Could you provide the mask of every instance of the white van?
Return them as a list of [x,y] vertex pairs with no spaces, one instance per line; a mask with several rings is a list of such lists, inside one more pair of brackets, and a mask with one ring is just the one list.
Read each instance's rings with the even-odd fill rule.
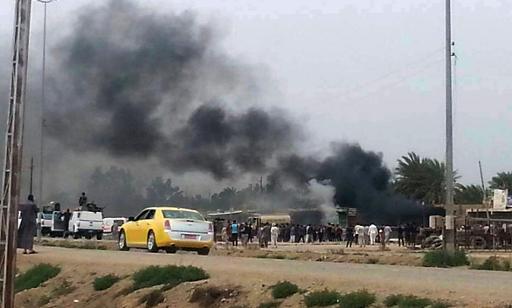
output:
[[69,234],[73,235],[73,238],[77,239],[83,236],[87,239],[91,239],[94,235],[99,240],[101,240],[103,235],[103,217],[102,212],[82,211],[73,211],[69,224],[68,228]]
[[114,227],[117,226],[117,228],[121,227],[123,224],[127,222],[127,218],[122,217],[118,217],[114,218],[108,217],[110,218],[103,218],[103,233],[105,234],[109,234],[115,232]]

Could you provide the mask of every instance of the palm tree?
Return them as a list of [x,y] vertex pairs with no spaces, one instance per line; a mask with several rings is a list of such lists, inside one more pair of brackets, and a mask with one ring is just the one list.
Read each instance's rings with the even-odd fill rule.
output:
[[407,156],[403,156],[398,161],[398,165],[395,170],[395,183],[394,187],[396,191],[411,199],[420,200],[428,204],[442,203],[444,199],[445,189],[444,181],[445,177],[445,164],[435,159],[427,158],[422,158],[414,152],[410,152]]
[[484,197],[484,192],[481,186],[477,185],[467,185],[457,184],[455,194],[455,203],[460,204],[482,204]]
[[492,177],[491,181],[489,183],[491,189],[507,189],[512,192],[512,172],[499,172],[496,176]]

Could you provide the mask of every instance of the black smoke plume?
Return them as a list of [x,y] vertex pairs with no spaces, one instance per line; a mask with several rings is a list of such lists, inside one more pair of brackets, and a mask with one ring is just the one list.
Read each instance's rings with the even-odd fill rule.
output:
[[423,214],[427,215],[431,209],[423,210],[421,206],[394,193],[391,186],[391,173],[382,161],[382,154],[364,150],[357,144],[333,144],[331,155],[323,159],[305,158],[295,155],[288,156],[280,159],[280,167],[269,177],[272,182],[292,181],[306,187],[312,178],[322,183],[328,183],[335,188],[334,204],[343,207],[352,207],[358,209],[361,215],[361,222],[392,222],[396,223],[419,217]]
[[[159,15],[148,12],[129,1],[115,0],[104,7],[87,9],[80,15],[71,35],[56,48],[58,69],[53,76],[56,93],[60,93],[51,109],[48,130],[51,136],[74,152],[101,151],[113,157],[144,159],[156,158],[159,162],[175,171],[197,170],[209,173],[219,180],[240,173],[266,171],[269,161],[275,154],[290,149],[296,136],[296,130],[286,116],[277,111],[271,112],[256,108],[244,108],[243,88],[251,78],[242,73],[243,69],[235,61],[224,56],[215,44],[216,35],[210,26],[199,24],[192,14],[172,15]],[[224,97],[236,97],[237,110],[225,108]]]
[[417,213],[418,208],[392,193],[390,186],[390,172],[383,163],[380,154],[365,151],[358,145],[338,144],[326,158],[310,157],[295,153],[295,145],[302,134],[298,125],[282,112],[253,107],[253,101],[259,91],[257,78],[250,73],[250,69],[225,55],[217,44],[219,37],[211,26],[199,23],[191,12],[177,15],[150,12],[130,1],[112,0],[106,6],[83,8],[70,34],[53,50],[55,69],[51,72],[52,88],[50,92],[47,128],[49,135],[61,145],[64,153],[102,153],[111,158],[138,161],[157,161],[164,169],[176,172],[198,171],[209,174],[217,179],[233,179],[238,175],[249,173],[269,174],[269,187],[275,189],[280,186],[292,185],[300,190],[307,190],[309,181],[315,178],[320,183],[330,183],[335,189],[334,201],[337,205],[357,208],[369,219],[393,217],[399,212],[406,214]]

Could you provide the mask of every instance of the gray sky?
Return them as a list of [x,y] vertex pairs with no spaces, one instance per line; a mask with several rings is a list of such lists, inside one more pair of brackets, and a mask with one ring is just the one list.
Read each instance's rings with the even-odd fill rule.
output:
[[[227,53],[266,72],[276,92],[267,103],[288,110],[305,125],[309,140],[305,145],[311,151],[320,152],[328,148],[330,141],[357,141],[366,149],[382,152],[389,167],[394,168],[396,159],[410,151],[440,159],[444,159],[444,0],[420,0],[254,1],[169,1],[150,0],[143,4],[161,12],[178,12],[190,10],[198,14],[202,20],[215,22],[224,35],[222,45]],[[454,92],[455,150],[455,166],[465,183],[479,183],[478,160],[482,160],[485,179],[499,171],[512,170],[512,148],[506,140],[511,139],[512,104],[510,100],[512,92],[512,44],[507,34],[512,18],[512,2],[493,0],[453,0],[453,37],[457,56]],[[90,3],[101,4],[102,0],[58,0],[49,5],[48,27],[50,44],[66,33],[69,23],[82,6]],[[7,64],[10,47],[14,1],[3,1],[0,7],[0,57]],[[42,5],[33,0],[32,37],[35,47],[41,41]],[[32,50],[32,65],[39,65],[39,50]]]

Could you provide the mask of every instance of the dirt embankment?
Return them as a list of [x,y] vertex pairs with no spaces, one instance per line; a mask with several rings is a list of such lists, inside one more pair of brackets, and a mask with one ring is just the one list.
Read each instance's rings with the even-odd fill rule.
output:
[[[306,261],[283,259],[255,258],[240,258],[232,256],[241,252],[233,253],[229,256],[199,256],[192,254],[181,254],[171,255],[163,253],[154,254],[138,251],[127,252],[47,247],[38,247],[41,254],[28,256],[18,255],[18,265],[21,272],[33,264],[47,262],[58,265],[62,268],[62,272],[39,288],[21,292],[17,296],[17,307],[37,307],[44,295],[55,294],[55,290],[67,284],[69,290],[51,298],[44,307],[140,307],[140,299],[155,288],[148,288],[125,294],[124,291],[132,284],[131,275],[135,270],[151,265],[194,265],[205,269],[211,276],[210,280],[191,283],[186,283],[164,292],[165,301],[157,307],[256,307],[261,303],[271,300],[269,286],[281,280],[288,280],[295,283],[303,290],[320,290],[327,288],[345,292],[363,289],[376,293],[379,299],[394,293],[410,294],[437,299],[447,300],[459,307],[503,307],[512,301],[509,283],[511,278],[510,273],[478,271],[463,269],[441,269],[399,266]],[[116,274],[124,278],[110,289],[103,291],[94,291],[92,285],[94,278],[110,273]],[[295,295],[281,303],[281,307],[303,307],[303,295]]]

